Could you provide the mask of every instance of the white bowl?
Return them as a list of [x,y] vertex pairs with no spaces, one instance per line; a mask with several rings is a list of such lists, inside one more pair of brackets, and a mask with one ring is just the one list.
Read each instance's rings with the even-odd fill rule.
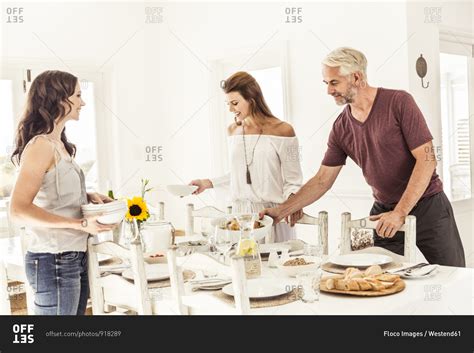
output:
[[[126,210],[121,210],[109,213],[104,214],[99,217],[98,216],[97,222],[101,223],[102,224],[115,224],[121,222],[124,218],[126,214],[127,210],[125,209]],[[86,216],[91,216],[94,214],[83,214]]]
[[[232,218],[232,214],[227,216],[215,218],[211,220],[211,224],[215,229],[216,232],[223,233],[227,232],[232,238],[234,242],[238,242],[241,234],[240,230],[234,231],[220,228],[225,225],[228,220]],[[263,225],[263,227],[252,230],[252,235],[256,241],[266,238],[264,237],[271,232],[271,228],[273,224],[273,220],[270,216],[265,215],[263,219],[259,220]]]
[[[300,273],[308,271],[314,271],[318,269],[321,265],[321,259],[312,256],[308,256],[302,255],[304,256],[297,256],[289,258],[277,260],[276,264],[279,270],[287,276],[292,277],[296,277]],[[303,258],[307,262],[312,262],[312,264],[293,266],[288,266],[282,265],[288,261],[297,258]]]
[[188,196],[198,189],[198,186],[192,185],[167,185],[166,187],[167,191],[176,196],[181,197]]

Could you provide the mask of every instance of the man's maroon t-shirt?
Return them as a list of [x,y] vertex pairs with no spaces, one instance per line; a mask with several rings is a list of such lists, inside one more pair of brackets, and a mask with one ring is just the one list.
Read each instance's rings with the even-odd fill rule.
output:
[[[321,164],[328,166],[339,166],[344,164],[348,155],[356,164],[362,168],[363,174],[368,184],[372,187],[374,198],[384,204],[393,204],[398,203],[407,186],[416,161],[410,151],[433,139],[422,114],[411,95],[404,91],[378,88],[374,102],[366,121],[362,123],[355,119],[351,113],[350,104],[346,106],[335,122],[329,137],[327,151]],[[427,197],[442,191],[442,183],[435,171],[434,171],[429,184],[422,197]]]

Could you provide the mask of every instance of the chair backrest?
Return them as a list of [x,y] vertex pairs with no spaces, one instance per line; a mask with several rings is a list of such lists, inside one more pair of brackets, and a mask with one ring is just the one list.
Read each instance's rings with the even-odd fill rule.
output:
[[236,307],[237,313],[241,315],[248,315],[250,312],[250,301],[247,288],[247,281],[245,267],[244,258],[237,256],[233,256],[231,260],[232,277],[232,281],[234,293],[234,299]]
[[7,276],[6,267],[3,261],[1,259],[0,262],[0,315],[11,315],[11,311],[10,304],[8,288],[8,281]]
[[321,211],[318,213],[318,217],[311,216],[304,213],[302,218],[296,222],[298,223],[296,224],[315,225],[319,228],[316,235],[317,242],[321,244],[323,251],[323,255],[328,255],[328,213],[325,211]]
[[[243,315],[248,314],[250,309],[250,304],[247,289],[247,284],[246,275],[243,257],[233,256],[231,260],[231,274],[235,297],[234,295],[237,313]],[[167,253],[170,275],[173,299],[177,306],[178,312],[182,315],[189,315],[190,311],[183,301],[185,294],[183,275],[183,268],[177,264],[177,246],[171,246]],[[228,267],[205,255],[196,253],[187,256],[205,256],[207,260],[218,266]]]
[[[93,314],[100,315],[106,313],[106,306],[109,305],[135,311],[140,315],[148,315],[152,314],[152,307],[147,284],[144,261],[140,238],[133,239],[130,244],[130,250],[124,247],[111,241],[107,241],[95,244],[94,239],[91,235],[88,240],[88,267],[90,288]],[[131,283],[119,275],[113,274],[102,276],[99,266],[98,254],[110,255],[114,258],[120,258],[130,262],[134,280],[134,283]],[[108,293],[115,293],[113,292],[121,293],[123,297],[133,298],[133,300],[121,301],[115,297],[108,296]]]
[[[194,209],[194,204],[186,204],[185,227],[185,235],[188,236],[193,235],[195,231],[194,227],[195,225],[195,218],[216,218],[221,217],[226,215],[226,213],[212,206],[206,206],[197,210]],[[231,207],[227,207],[227,213],[231,213]]]
[[[341,233],[340,254],[346,254],[352,251],[351,238],[352,229],[376,229],[378,221],[371,221],[369,217],[353,220],[351,218],[351,213],[347,212],[342,214]],[[416,217],[411,215],[406,217],[404,225],[398,230],[405,233],[404,252],[404,261],[409,262],[416,262]]]
[[10,202],[8,201],[2,201],[3,205],[0,205],[0,217],[5,219],[5,227],[1,227],[0,230],[0,237],[11,237],[15,236],[15,230],[14,225],[10,217]]

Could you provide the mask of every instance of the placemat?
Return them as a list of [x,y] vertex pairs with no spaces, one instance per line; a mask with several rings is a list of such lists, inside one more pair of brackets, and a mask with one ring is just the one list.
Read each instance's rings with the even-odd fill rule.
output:
[[[291,291],[285,294],[279,296],[267,298],[250,299],[250,308],[262,308],[278,306],[287,304],[296,301],[300,299],[302,295],[302,289],[296,288]],[[227,295],[221,290],[220,290],[213,293],[214,296],[227,303],[233,306],[235,303],[233,296]]]

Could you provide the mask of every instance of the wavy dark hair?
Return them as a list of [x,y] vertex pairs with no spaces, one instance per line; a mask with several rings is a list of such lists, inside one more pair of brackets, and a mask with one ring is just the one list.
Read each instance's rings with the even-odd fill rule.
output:
[[246,72],[241,71],[234,74],[225,80],[221,80],[221,87],[226,94],[232,92],[239,92],[244,99],[249,102],[252,115],[266,118],[267,117],[275,117],[272,113],[265,100],[261,89],[258,83],[253,76]]
[[[72,107],[72,103],[68,98],[74,94],[78,78],[71,74],[63,71],[52,70],[43,72],[34,79],[29,90],[25,108],[16,133],[15,149],[12,154],[11,159],[13,163],[17,162],[19,164],[25,147],[30,140],[34,137],[41,134],[48,134],[52,132],[55,126],[55,122],[60,120],[70,113]],[[61,133],[61,140],[70,156],[74,157],[76,152],[76,146],[67,140],[65,127]],[[64,103],[69,109],[65,109]]]

